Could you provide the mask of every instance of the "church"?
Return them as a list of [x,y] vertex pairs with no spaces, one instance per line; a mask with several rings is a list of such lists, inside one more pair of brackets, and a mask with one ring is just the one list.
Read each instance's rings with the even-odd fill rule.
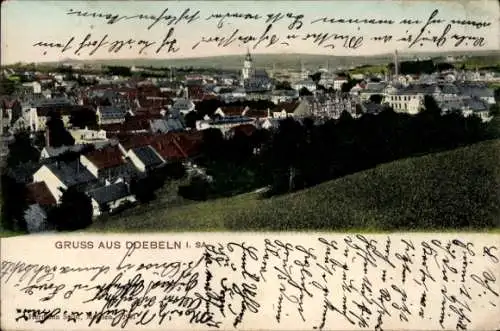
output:
[[271,80],[269,76],[265,70],[261,69],[256,69],[252,58],[250,53],[247,48],[247,53],[244,60],[243,67],[241,70],[241,86],[244,87],[247,92],[251,92],[266,91],[272,88]]

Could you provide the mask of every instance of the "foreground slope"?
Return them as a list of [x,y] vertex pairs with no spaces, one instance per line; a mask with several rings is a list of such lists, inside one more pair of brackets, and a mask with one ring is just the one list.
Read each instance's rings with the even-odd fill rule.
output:
[[97,221],[91,226],[90,231],[183,231],[238,230],[353,230],[370,231],[456,229],[482,230],[500,227],[500,140],[493,140],[450,151],[396,161],[294,193],[268,199],[261,198],[257,193],[250,193],[228,198],[168,208],[154,202],[148,206],[140,206],[123,214]]

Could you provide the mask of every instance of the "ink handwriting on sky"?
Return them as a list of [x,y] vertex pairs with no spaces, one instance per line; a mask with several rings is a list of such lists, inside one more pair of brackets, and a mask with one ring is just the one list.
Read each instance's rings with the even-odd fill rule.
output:
[[[124,53],[131,55],[142,55],[166,56],[187,51],[201,50],[207,47],[214,47],[222,49],[251,48],[255,50],[284,49],[291,47],[297,47],[330,51],[333,55],[339,48],[353,52],[367,48],[379,47],[399,49],[418,49],[424,47],[431,47],[435,49],[454,48],[480,49],[488,46],[488,39],[485,31],[491,27],[493,22],[460,18],[445,19],[437,8],[424,17],[339,17],[327,15],[316,17],[308,17],[299,11],[291,11],[260,13],[244,12],[204,12],[196,8],[186,8],[180,11],[164,8],[160,13],[138,13],[134,15],[121,15],[117,13],[83,11],[76,9],[70,9],[64,14],[75,19],[83,19],[89,23],[88,33],[72,35],[70,28],[67,38],[60,40],[35,40],[31,46],[41,50],[42,56],[52,52],[83,56]],[[104,27],[108,25],[121,25],[135,32],[126,38],[115,36]],[[105,24],[100,30],[94,27],[100,22]],[[189,38],[185,37],[188,32]]]

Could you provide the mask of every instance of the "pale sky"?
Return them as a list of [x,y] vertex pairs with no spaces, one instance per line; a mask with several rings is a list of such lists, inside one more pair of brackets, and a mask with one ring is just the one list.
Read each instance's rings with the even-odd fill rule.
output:
[[[435,8],[440,12],[433,19],[446,20],[442,23],[432,25],[425,32],[430,36],[435,35],[440,36],[450,20],[471,20],[492,22],[490,26],[479,29],[453,24],[446,36],[447,41],[440,51],[452,50],[499,49],[499,5],[497,0],[445,1],[410,0],[406,1],[361,1],[110,1],[45,1],[11,0],[2,4],[1,19],[2,48],[1,57],[2,63],[55,61],[65,59],[174,58],[212,56],[245,53],[248,45],[253,53],[296,53],[346,55],[368,55],[392,52],[397,49],[402,52],[438,50],[432,42],[424,42],[422,46],[416,45],[409,51],[408,42],[392,41],[385,44],[371,40],[374,36],[391,35],[396,39],[412,34],[415,38]],[[237,28],[236,35],[260,37],[268,25],[264,18],[257,20],[226,19],[223,27],[217,28],[218,20],[206,20],[212,13],[251,13],[267,17],[268,13],[285,13],[304,14],[301,30],[289,31],[288,26],[292,21],[286,18],[272,25],[270,35],[275,34],[279,39],[275,45],[266,48],[263,41],[257,49],[252,48],[255,43],[244,44],[236,41],[225,47],[219,47],[215,44],[201,44],[193,50],[193,46],[204,37],[230,37]],[[159,22],[148,31],[148,27],[154,20],[125,19],[109,25],[104,18],[82,17],[67,14],[70,10],[93,13],[114,14],[122,16],[147,15],[159,16],[168,8],[167,14],[180,15],[189,7],[191,13],[200,10],[199,19],[190,24],[180,23],[173,26],[179,52],[169,54],[166,47],[155,53],[170,28],[164,20]],[[331,39],[320,46],[314,45],[313,39],[301,40],[310,33],[323,33],[364,37],[361,46],[354,50],[343,47],[343,41]],[[391,19],[397,22],[392,25],[380,25],[333,23],[310,23],[324,17],[332,18]],[[131,48],[125,47],[118,53],[107,52],[114,40],[129,40],[148,40],[154,43],[141,54],[137,42]],[[74,53],[89,32],[92,40],[100,41],[107,34],[105,41],[110,42],[90,57],[90,48],[80,51],[80,55]],[[454,48],[450,37],[454,34],[461,35],[471,35],[484,38],[484,47],[473,48],[473,41],[464,41],[460,47]],[[70,47],[62,54],[62,48],[33,47],[34,43],[41,42],[67,44],[71,38]],[[404,18],[424,21],[420,24],[410,25],[398,24]],[[285,39],[288,34],[297,34],[298,38],[291,40]],[[334,43],[335,48],[323,46]]]

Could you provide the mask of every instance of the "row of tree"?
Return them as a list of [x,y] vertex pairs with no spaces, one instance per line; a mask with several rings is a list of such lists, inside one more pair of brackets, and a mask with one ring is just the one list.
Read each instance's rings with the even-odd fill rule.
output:
[[458,112],[443,115],[433,97],[425,97],[425,110],[417,115],[397,113],[390,108],[377,115],[364,114],[360,119],[354,119],[346,112],[337,120],[330,120],[320,125],[314,125],[313,119],[306,119],[300,122],[290,118],[281,121],[278,130],[272,133],[264,130],[257,130],[251,135],[238,134],[229,139],[223,139],[218,130],[205,130],[204,157],[202,164],[214,178],[214,183],[223,181],[224,185],[212,184],[214,196],[227,195],[237,191],[236,184],[230,185],[232,181],[249,189],[270,185],[272,194],[278,194],[316,185],[322,182],[373,167],[381,163],[423,154],[451,149],[484,140],[498,137],[498,130],[490,130],[494,123],[486,124],[475,116],[465,118]]

